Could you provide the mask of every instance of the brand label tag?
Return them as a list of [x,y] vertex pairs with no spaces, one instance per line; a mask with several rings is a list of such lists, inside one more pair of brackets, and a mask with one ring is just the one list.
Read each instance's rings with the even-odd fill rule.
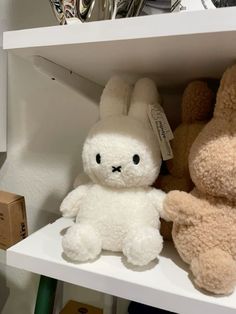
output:
[[168,160],[173,158],[173,153],[170,144],[170,139],[171,141],[174,137],[166,116],[163,109],[159,104],[155,103],[156,104],[149,104],[148,107],[148,116],[153,130],[158,140],[163,160]]

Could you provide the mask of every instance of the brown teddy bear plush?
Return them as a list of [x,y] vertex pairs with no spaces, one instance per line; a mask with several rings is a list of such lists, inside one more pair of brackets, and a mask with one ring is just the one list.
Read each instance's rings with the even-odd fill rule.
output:
[[[171,144],[174,156],[175,157],[166,163],[169,174],[164,176],[160,176],[157,182],[156,186],[166,192],[173,190],[179,190],[189,192],[193,189],[194,185],[190,177],[188,165],[188,158],[190,149],[195,139],[212,115],[214,104],[215,95],[206,82],[200,81],[193,81],[187,85],[183,94],[181,109],[182,123],[174,130],[174,138]],[[161,232],[165,240],[171,240],[172,223],[168,223],[162,220]]]
[[213,118],[202,130],[193,144],[190,151],[189,162],[190,175],[196,187],[190,194],[179,191],[172,191],[168,193],[164,206],[166,212],[170,219],[174,222],[172,236],[176,247],[183,260],[189,264],[197,286],[215,294],[228,294],[232,292],[236,284],[236,64],[224,73],[217,96],[216,105]]

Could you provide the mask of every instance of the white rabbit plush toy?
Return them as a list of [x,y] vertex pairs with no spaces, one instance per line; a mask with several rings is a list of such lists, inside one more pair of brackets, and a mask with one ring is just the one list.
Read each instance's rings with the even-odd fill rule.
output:
[[62,203],[60,209],[64,217],[76,217],[76,223],[68,229],[62,240],[62,244],[65,255],[71,260],[83,262],[94,259],[100,254],[101,250],[120,251],[125,255],[129,263],[142,266],[157,258],[162,248],[163,241],[159,231],[160,222],[158,218],[163,217],[163,201],[165,197],[165,193],[150,187],[157,177],[159,173],[162,160],[158,143],[148,121],[147,110],[148,104],[154,104],[159,102],[159,96],[154,82],[148,78],[141,79],[136,83],[133,89],[119,77],[114,77],[109,80],[102,94],[100,106],[100,120],[90,131],[84,145],[82,155],[84,170],[91,180],[88,184],[81,185],[68,194]]

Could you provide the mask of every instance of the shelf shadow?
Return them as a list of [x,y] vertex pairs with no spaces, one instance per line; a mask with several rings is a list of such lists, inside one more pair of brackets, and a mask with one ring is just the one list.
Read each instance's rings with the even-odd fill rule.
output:
[[167,241],[164,243],[164,247],[163,250],[160,255],[165,258],[170,259],[173,263],[186,272],[189,279],[194,288],[200,293],[213,298],[220,298],[228,296],[226,295],[216,295],[205,290],[199,287],[195,284],[194,277],[190,269],[190,265],[184,262],[179,255],[174,245],[171,241]]
[[90,263],[88,264],[91,264],[97,261],[100,257],[100,255],[94,259],[85,262],[75,261],[66,256],[67,255],[63,252],[62,251],[61,257],[66,261],[71,264],[78,265],[87,263],[86,264]]
[[142,272],[153,269],[157,264],[158,266],[159,261],[160,260],[156,259],[153,261],[147,264],[148,265],[140,266],[132,265],[132,264],[128,262],[126,257],[124,256],[122,256],[121,260],[124,266],[130,270],[134,271],[135,272]]
[[1,153],[0,154],[0,169],[2,167],[5,162],[7,158],[7,153],[3,152]]
[[[6,278],[5,265],[2,265],[1,263],[0,268],[0,312],[1,314],[3,310],[8,298],[10,294],[10,290],[7,286]],[[2,266],[3,268],[3,273],[2,270]]]
[[173,242],[171,241],[165,241],[164,244],[163,249],[160,255],[161,256],[171,260],[172,262],[180,268],[187,272],[189,272],[189,265],[182,260],[177,251],[175,247]]

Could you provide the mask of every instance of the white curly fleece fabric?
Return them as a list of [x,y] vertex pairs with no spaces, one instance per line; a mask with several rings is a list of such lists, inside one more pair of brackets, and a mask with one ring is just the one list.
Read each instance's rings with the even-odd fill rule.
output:
[[[76,224],[68,230],[62,241],[64,252],[71,260],[84,261],[96,258],[102,249],[114,251],[122,251],[129,262],[138,265],[145,265],[157,257],[162,249],[162,238],[159,232],[159,217],[163,215],[162,206],[165,196],[164,192],[149,187],[158,176],[161,164],[160,150],[154,135],[148,123],[147,114],[147,105],[158,101],[159,97],[154,83],[148,79],[141,79],[136,84],[131,97],[131,87],[118,78],[112,78],[108,83],[103,93],[100,107],[102,119],[92,128],[85,142],[82,155],[85,171],[92,181],[91,183],[79,186],[66,197],[61,206],[61,210],[64,216],[71,217],[76,217]],[[128,103],[131,98],[131,104],[128,112]]]

